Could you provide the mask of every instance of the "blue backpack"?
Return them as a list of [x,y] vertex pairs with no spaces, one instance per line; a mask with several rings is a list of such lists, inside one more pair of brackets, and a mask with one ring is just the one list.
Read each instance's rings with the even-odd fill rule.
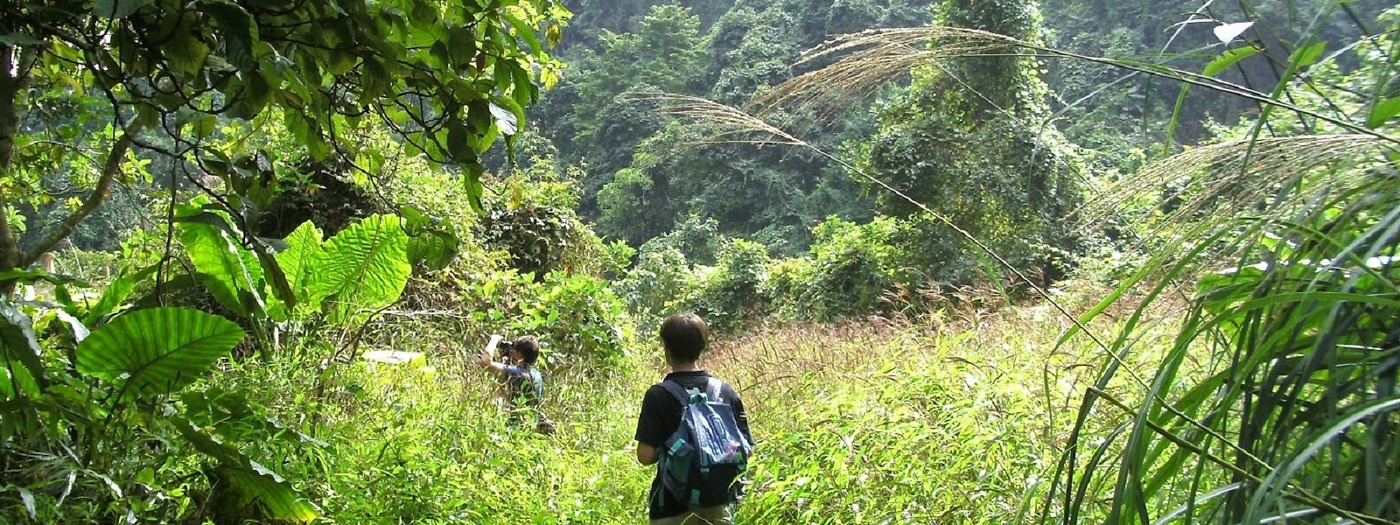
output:
[[681,422],[677,429],[665,442],[660,454],[660,474],[663,486],[677,499],[692,509],[722,505],[737,501],[742,487],[740,480],[746,469],[752,446],[739,429],[733,408],[720,400],[721,383],[718,379],[710,378],[705,392],[688,391],[675,381],[663,381],[659,384],[684,406]]

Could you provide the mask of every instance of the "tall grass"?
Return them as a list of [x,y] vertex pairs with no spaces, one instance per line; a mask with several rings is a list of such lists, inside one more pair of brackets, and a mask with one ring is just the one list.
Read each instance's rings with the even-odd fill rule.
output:
[[[1399,271],[1393,261],[1400,227],[1400,184],[1392,177],[1368,176],[1349,186],[1305,187],[1274,202],[1266,211],[1204,223],[1175,247],[1191,255],[1234,253],[1237,262],[1201,278],[1171,351],[1151,371],[1150,388],[1125,401],[1109,400],[1123,411],[1124,427],[1107,441],[1091,445],[1083,438],[1072,442],[1058,478],[1064,523],[1103,512],[1109,523],[1215,520],[1224,523],[1256,523],[1283,519],[1336,520],[1358,523],[1391,523],[1399,519],[1400,437],[1394,433],[1400,401],[1393,386],[1400,357],[1400,334],[1394,320],[1400,316]],[[1148,270],[1161,272],[1154,294],[1195,266],[1190,258],[1160,258]],[[1082,487],[1111,482],[1112,501],[1099,506]],[[1111,348],[1118,353],[1136,353],[1133,322]],[[1204,374],[1181,374],[1184,361],[1192,356],[1206,360]],[[1102,368],[1102,378],[1112,378],[1121,369],[1111,364]],[[1099,393],[1089,393],[1083,410],[1092,410]],[[1084,462],[1090,451],[1113,459]],[[1356,169],[1343,164],[1330,170]]]
[[[1121,197],[1157,190],[1162,176],[1193,177],[1195,191],[1159,231],[1170,231],[1174,240],[1119,291],[1142,287],[1158,298],[1178,283],[1191,283],[1190,306],[1168,354],[1143,372],[1149,385],[1125,399],[1091,389],[1084,398],[1081,417],[1094,410],[1119,410],[1122,424],[1107,436],[1077,428],[1061,462],[1041,521],[1129,523],[1244,523],[1289,522],[1394,523],[1400,520],[1400,441],[1395,429],[1400,401],[1394,386],[1399,359],[1400,271],[1393,258],[1400,241],[1400,178],[1394,177],[1397,138],[1380,123],[1350,122],[1367,114],[1339,109],[1355,102],[1327,101],[1325,115],[1297,111],[1298,117],[1324,123],[1313,135],[1268,136],[1269,110],[1291,111],[1304,90],[1319,90],[1313,79],[1296,83],[1292,75],[1312,64],[1298,51],[1286,58],[1284,78],[1266,99],[1262,116],[1237,140],[1188,151],[1156,164],[1090,208],[1101,209]],[[1138,312],[1108,349],[1118,356],[1137,353]],[[1100,370],[1101,382],[1132,371],[1108,359]],[[1397,57],[1393,54],[1374,66],[1392,72]],[[1192,358],[1205,364],[1189,374],[1184,366]],[[1372,108],[1381,100],[1372,98],[1358,105]]]
[[[1056,350],[1055,344],[1068,322],[1043,307],[1010,308],[994,312],[947,306],[907,318],[857,320],[837,326],[797,326],[761,330],[742,338],[717,342],[703,364],[736,386],[746,401],[758,451],[750,465],[751,489],[737,511],[743,523],[1003,523],[1031,512],[1025,503],[1044,491],[1059,450],[1068,437],[1077,393],[1091,380],[1092,349],[1077,343]],[[550,437],[510,428],[494,400],[497,383],[466,360],[472,350],[450,343],[457,335],[415,328],[380,338],[398,346],[430,350],[423,360],[397,365],[359,362],[331,367],[322,400],[313,399],[319,349],[233,370],[217,379],[261,395],[261,402],[290,426],[308,429],[313,418],[324,446],[307,445],[305,453],[287,456],[280,469],[288,479],[309,480],[306,492],[336,523],[636,523],[642,521],[653,468],[636,464],[632,437],[642,393],[664,373],[659,347],[634,348],[616,368],[549,370],[546,409],[560,430]],[[1077,305],[1102,292],[1079,292],[1061,299]]]

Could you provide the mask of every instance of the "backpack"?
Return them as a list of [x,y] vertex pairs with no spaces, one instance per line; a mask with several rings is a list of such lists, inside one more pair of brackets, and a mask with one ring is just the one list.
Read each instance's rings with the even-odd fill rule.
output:
[[681,422],[677,429],[665,442],[661,450],[659,471],[663,486],[677,499],[693,509],[727,504],[738,500],[742,486],[740,480],[746,469],[752,446],[740,431],[732,407],[719,399],[723,382],[710,377],[705,393],[688,391],[675,381],[663,381],[659,384],[684,406]]

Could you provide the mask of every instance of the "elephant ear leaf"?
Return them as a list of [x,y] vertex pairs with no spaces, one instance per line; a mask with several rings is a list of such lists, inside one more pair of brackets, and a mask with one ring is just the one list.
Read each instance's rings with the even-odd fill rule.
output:
[[391,215],[375,215],[364,219],[333,236],[314,260],[315,278],[308,286],[317,297],[326,297],[323,307],[329,323],[340,325],[356,322],[366,317],[368,313],[391,304],[401,295],[411,271],[407,258],[408,239],[398,218]]
[[230,352],[244,337],[244,332],[238,325],[221,317],[188,308],[152,308],[124,314],[98,329],[80,343],[75,351],[78,372],[120,384],[123,397],[147,398],[172,393],[191,383],[212,367],[216,360]]
[[196,270],[202,276],[200,280],[220,304],[244,317],[249,317],[262,313],[266,307],[263,300],[259,283],[264,279],[263,270],[256,255],[237,242],[238,234],[222,214],[205,211],[189,211],[196,208],[189,206],[177,220],[176,227],[179,238]]
[[[323,298],[311,292],[310,283],[314,282],[314,270],[313,263],[323,250],[322,232],[311,222],[307,221],[294,230],[284,241],[287,247],[275,255],[275,262],[284,272],[288,284],[299,305],[317,305]],[[269,303],[268,312],[276,319],[283,320],[292,317],[294,307],[274,297]]]

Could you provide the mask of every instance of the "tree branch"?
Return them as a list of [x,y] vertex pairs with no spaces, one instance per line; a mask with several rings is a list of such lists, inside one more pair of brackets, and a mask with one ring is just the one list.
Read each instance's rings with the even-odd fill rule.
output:
[[124,132],[117,140],[110,151],[96,186],[80,206],[54,229],[46,234],[38,244],[21,255],[18,262],[18,267],[23,268],[33,263],[41,255],[70,235],[79,223],[97,209],[107,197],[113,180],[120,169],[121,163],[132,143],[132,137]]

